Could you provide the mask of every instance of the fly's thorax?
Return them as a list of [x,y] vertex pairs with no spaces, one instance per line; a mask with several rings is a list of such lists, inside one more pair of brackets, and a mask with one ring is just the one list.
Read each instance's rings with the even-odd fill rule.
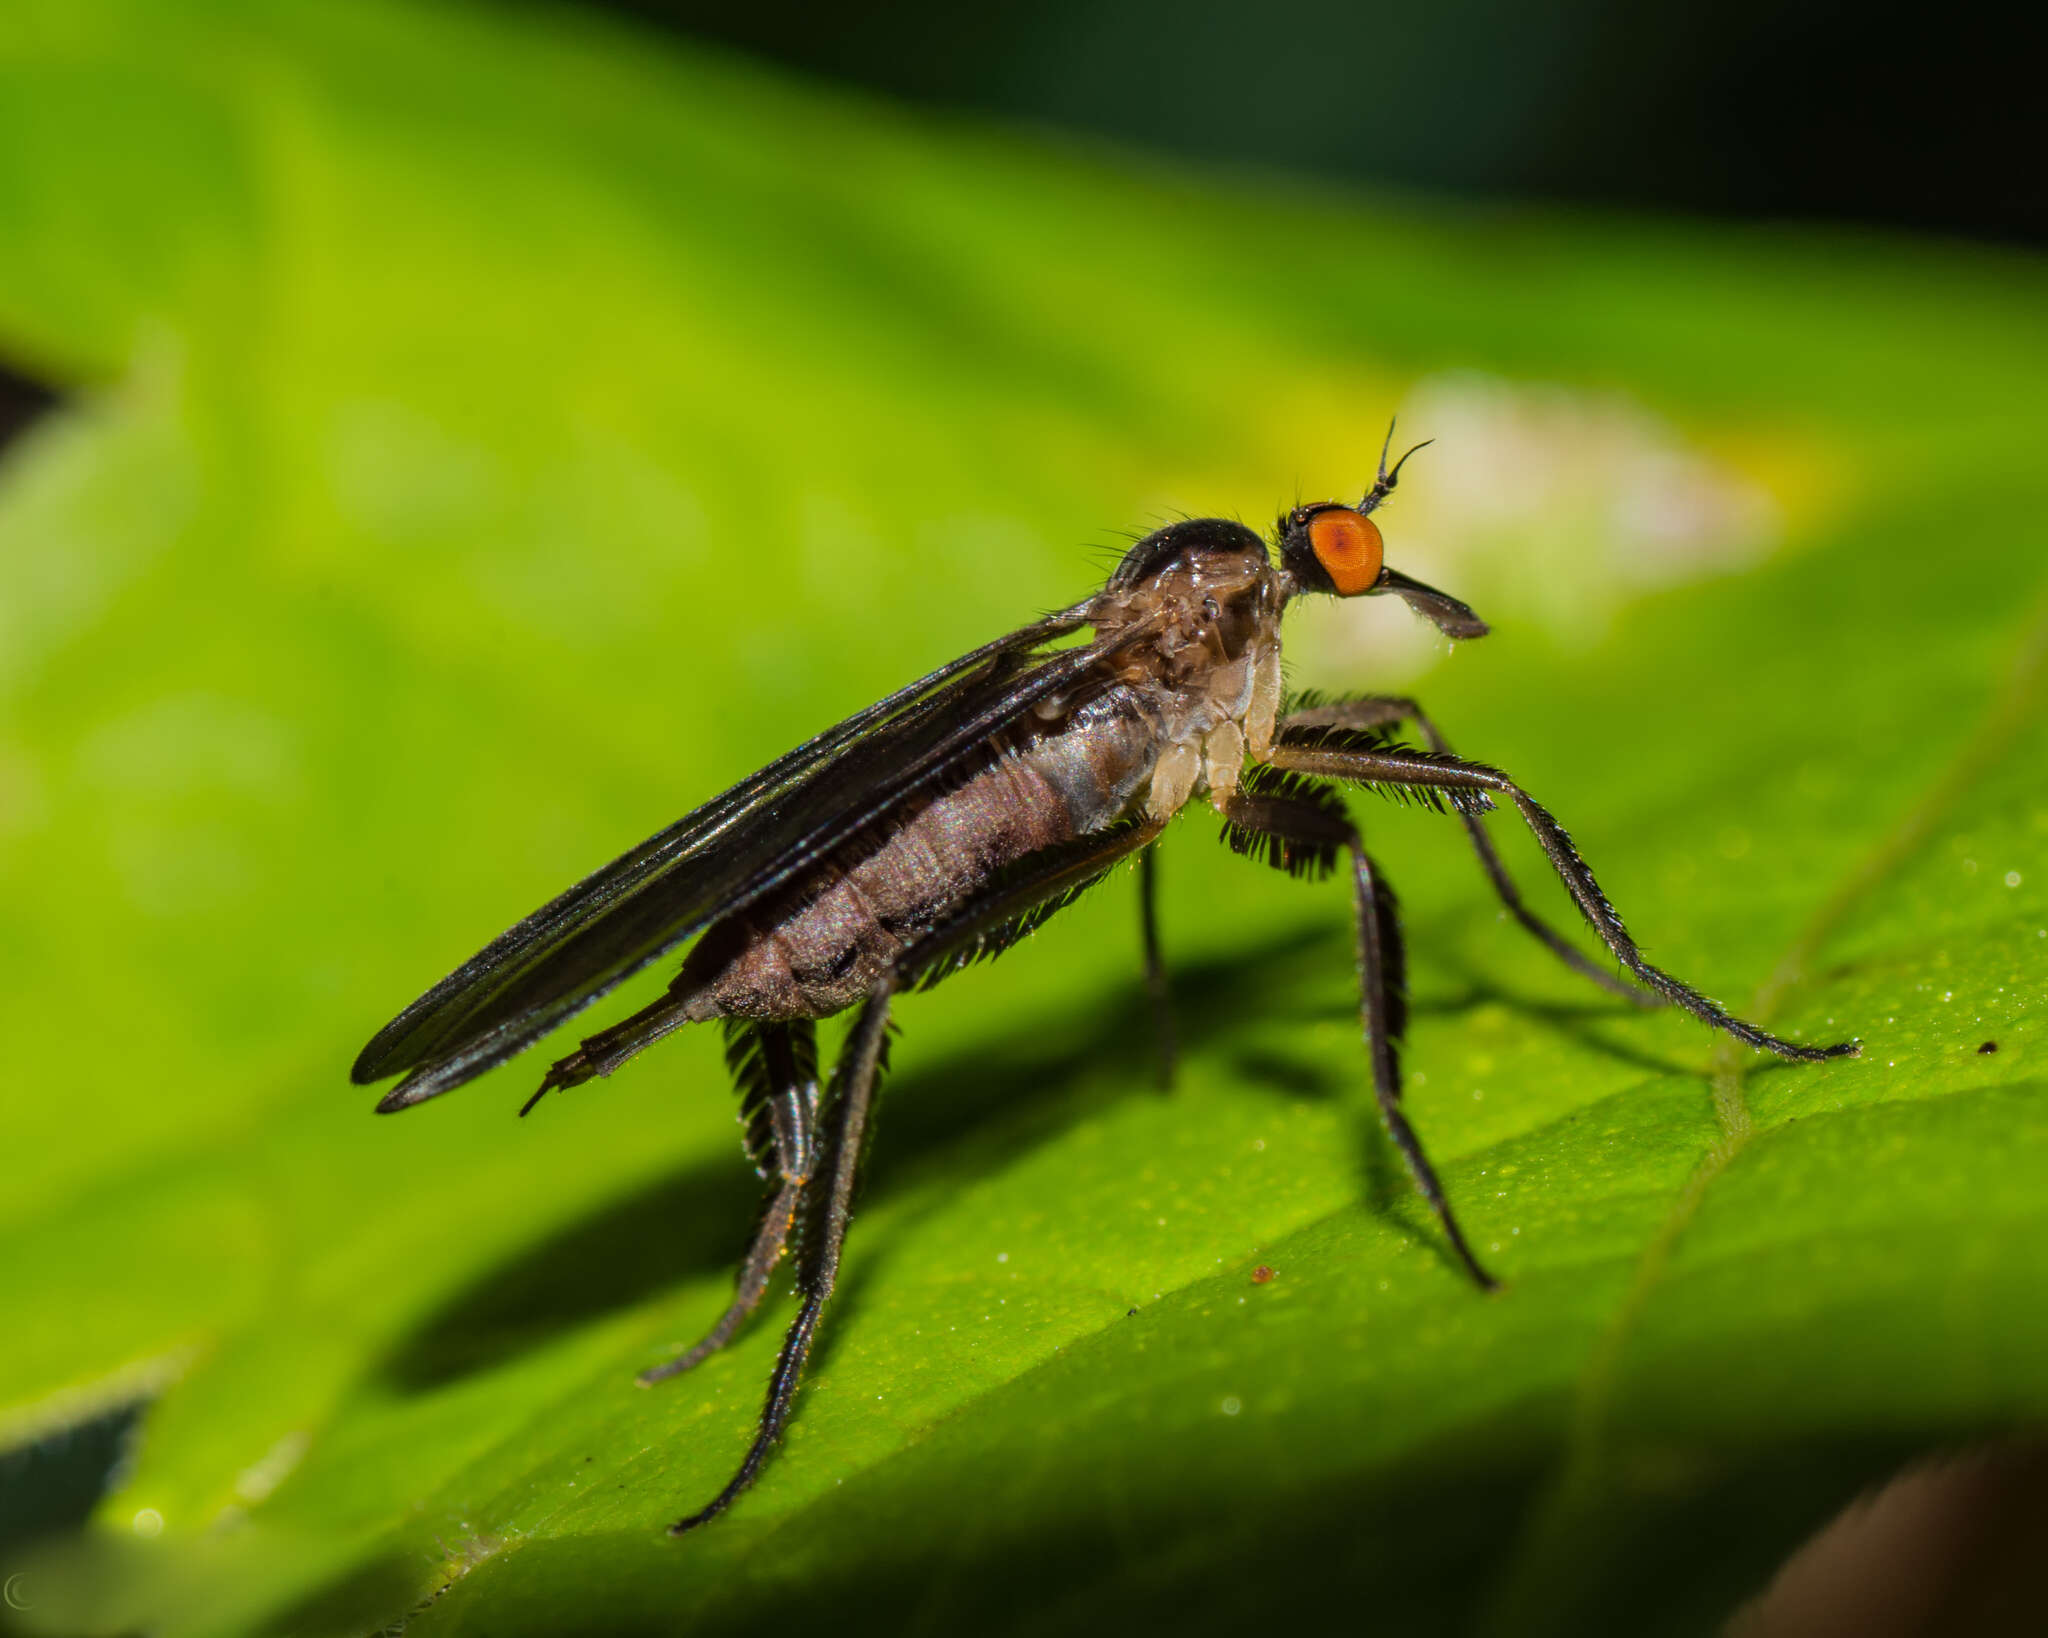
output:
[[1216,520],[1199,520],[1160,532],[1132,552],[1133,559],[1155,542],[1171,547],[1178,536],[1189,536],[1178,550],[1155,551],[1141,574],[1130,573],[1130,558],[1096,600],[1089,619],[1104,637],[1139,628],[1145,635],[1122,652],[1119,665],[1127,673],[1178,688],[1199,687],[1210,670],[1231,665],[1277,628],[1282,584],[1262,542],[1248,530]]
[[1106,634],[1137,628],[1144,633],[1121,650],[1114,664],[1118,681],[1142,701],[1153,730],[1156,753],[1145,790],[1144,812],[1163,822],[1205,787],[1219,801],[1235,791],[1249,747],[1270,748],[1278,700],[1278,624],[1283,588],[1263,543],[1242,526],[1215,520],[1198,520],[1161,531],[1135,548],[1101,596],[1094,623]]

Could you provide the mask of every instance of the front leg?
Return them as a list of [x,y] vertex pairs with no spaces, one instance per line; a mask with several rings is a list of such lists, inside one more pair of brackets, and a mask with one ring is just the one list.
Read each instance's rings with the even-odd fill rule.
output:
[[[1499,899],[1516,921],[1569,968],[1637,1006],[1651,1007],[1662,1004],[1663,996],[1624,981],[1592,960],[1527,907],[1492,843],[1476,806],[1457,806],[1457,812],[1475,852]],[[1277,737],[1284,746],[1292,735],[1295,745],[1314,742],[1320,730],[1366,733],[1412,719],[1435,754],[1451,755],[1447,741],[1415,700],[1403,697],[1375,696],[1311,706],[1290,714],[1280,722]]]
[[1801,1062],[1856,1055],[1861,1047],[1854,1040],[1820,1047],[1789,1042],[1732,1015],[1718,1003],[1647,961],[1560,823],[1499,770],[1446,754],[1289,742],[1283,738],[1271,756],[1273,767],[1324,778],[1342,779],[1372,787],[1407,787],[1438,791],[1455,798],[1484,794],[1497,795],[1512,803],[1537,840],[1589,924],[1626,968],[1645,984],[1705,1022],[1747,1044]]
[[1460,1261],[1483,1290],[1498,1284],[1477,1261],[1402,1106],[1397,1045],[1405,1023],[1404,958],[1395,899],[1363,847],[1362,840],[1333,791],[1306,781],[1265,781],[1265,790],[1240,791],[1217,804],[1226,818],[1226,840],[1241,852],[1261,853],[1289,872],[1319,874],[1342,852],[1349,853],[1352,869],[1361,1018],[1381,1120]]

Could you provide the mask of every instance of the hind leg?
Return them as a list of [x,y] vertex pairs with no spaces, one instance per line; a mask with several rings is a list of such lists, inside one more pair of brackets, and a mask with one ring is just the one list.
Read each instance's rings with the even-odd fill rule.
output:
[[727,1056],[743,1099],[741,1113],[749,1153],[762,1173],[777,1180],[740,1270],[733,1302],[704,1338],[676,1358],[640,1373],[638,1381],[647,1386],[687,1371],[727,1345],[763,1298],[774,1270],[786,1250],[799,1205],[813,1168],[817,1095],[815,1029],[811,1020],[777,1023],[733,1020],[729,1025]]
[[824,1306],[833,1292],[851,1208],[854,1181],[863,1148],[867,1118],[884,1057],[890,1001],[896,984],[893,976],[879,983],[865,1004],[842,1055],[831,1100],[831,1129],[825,1134],[820,1193],[807,1203],[807,1224],[797,1261],[797,1284],[802,1304],[783,1341],[752,1443],[739,1468],[723,1490],[702,1509],[670,1526],[670,1535],[681,1535],[716,1517],[752,1484],[788,1419]]

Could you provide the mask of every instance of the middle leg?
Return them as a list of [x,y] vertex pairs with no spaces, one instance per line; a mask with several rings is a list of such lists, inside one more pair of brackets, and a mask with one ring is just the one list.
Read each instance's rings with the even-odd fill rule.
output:
[[1158,1081],[1162,1091],[1171,1089],[1177,1064],[1178,1046],[1168,981],[1162,958],[1157,916],[1156,844],[1143,849],[1138,861],[1141,926],[1146,986],[1154,1018]]
[[1370,1061],[1375,1095],[1381,1120],[1461,1263],[1483,1290],[1498,1286],[1472,1252],[1439,1180],[1401,1106],[1398,1047],[1405,1018],[1404,962],[1396,905],[1335,792],[1313,781],[1283,778],[1265,781],[1266,789],[1241,790],[1222,805],[1228,843],[1241,852],[1260,853],[1290,873],[1321,873],[1342,852],[1348,853],[1352,868],[1361,1022]]

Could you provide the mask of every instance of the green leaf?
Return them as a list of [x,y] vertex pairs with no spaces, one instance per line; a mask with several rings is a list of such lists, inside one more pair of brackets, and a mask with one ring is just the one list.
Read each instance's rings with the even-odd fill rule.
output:
[[[89,1536],[29,1561],[44,1628],[351,1631],[719,1630],[787,1619],[1006,1631],[1136,1620],[1220,1632],[1344,1602],[1402,1630],[1709,1630],[1828,1509],[1914,1451],[2038,1421],[2048,1404],[2039,1250],[2048,1125],[2037,1011],[2048,961],[2041,517],[2047,282],[2032,262],[1840,238],[1431,209],[1199,178],[881,108],[565,16],[421,6],[26,0],[0,21],[0,352],[71,391],[0,468],[0,1007],[10,1054],[0,1427],[17,1444],[149,1395],[140,1446]],[[716,1316],[754,1205],[710,1031],[514,1121],[537,1059],[393,1122],[344,1082],[353,1051],[398,1005],[536,902],[828,720],[1087,587],[1122,528],[1357,489],[1397,404],[1432,448],[1387,514],[1393,560],[1436,571],[1498,626],[1453,657],[1332,609],[1296,622],[1297,681],[1420,688],[1461,748],[1510,768],[1567,823],[1656,959],[1782,1030],[1865,1041],[1861,1060],[1787,1068],[1610,1002],[1503,923],[1453,824],[1360,804],[1406,907],[1413,965],[1410,1111],[1503,1292],[1464,1283],[1365,1107],[1341,893],[1242,868],[1190,818],[1165,854],[1166,925],[1187,1049],[1182,1085],[1154,1093],[1128,888],[1101,892],[1008,957],[909,1003],[841,1292],[792,1429],[757,1489],[717,1527],[675,1543],[660,1528],[718,1488],[743,1451],[787,1303],[691,1377],[643,1394],[630,1377]],[[1519,838],[1509,860],[1548,915],[1567,911]]]

